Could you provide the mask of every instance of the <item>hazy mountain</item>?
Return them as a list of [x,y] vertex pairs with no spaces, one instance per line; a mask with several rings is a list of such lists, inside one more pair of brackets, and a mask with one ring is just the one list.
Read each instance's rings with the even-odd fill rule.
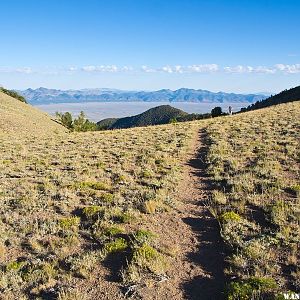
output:
[[218,103],[227,102],[247,102],[251,103],[267,98],[263,95],[259,94],[239,94],[220,92],[217,93],[199,89],[199,90],[183,88],[174,91],[168,89],[164,89],[156,91],[126,91],[114,89],[93,89],[71,90],[63,90],[41,88],[35,89],[28,89],[18,92],[25,97],[28,102],[32,104],[65,103],[88,102],[126,102],[133,101],[156,102],[161,102],[165,101],[174,102],[220,102]]

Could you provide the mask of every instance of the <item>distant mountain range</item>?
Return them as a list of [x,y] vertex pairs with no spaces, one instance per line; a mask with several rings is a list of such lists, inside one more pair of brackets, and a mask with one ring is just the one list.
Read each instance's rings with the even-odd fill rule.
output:
[[42,88],[34,89],[19,90],[18,92],[25,97],[28,102],[34,105],[56,103],[68,103],[91,102],[131,102],[135,101],[148,102],[212,102],[220,103],[225,102],[247,102],[252,103],[266,98],[266,95],[258,94],[241,94],[218,92],[217,93],[199,89],[199,90],[183,88],[173,91],[174,90],[164,89],[156,91],[128,91],[113,89],[93,89],[71,90],[63,90]]

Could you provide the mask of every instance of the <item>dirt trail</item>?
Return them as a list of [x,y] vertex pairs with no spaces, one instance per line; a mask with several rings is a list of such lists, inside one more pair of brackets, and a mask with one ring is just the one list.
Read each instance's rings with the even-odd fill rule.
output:
[[[192,156],[187,165],[185,179],[180,187],[181,198],[182,206],[180,210],[180,215],[182,222],[189,226],[185,232],[186,240],[181,244],[185,257],[185,273],[181,287],[183,291],[183,299],[199,300],[214,299],[224,299],[223,293],[224,287],[224,246],[219,231],[218,223],[211,215],[208,209],[205,205],[209,196],[211,188],[211,182],[206,174],[205,165],[205,159],[207,147],[206,135],[204,131],[200,131],[193,151]],[[188,240],[193,242],[189,244]]]
[[193,300],[215,300],[224,299],[223,293],[224,285],[224,263],[223,244],[219,232],[218,223],[210,214],[205,204],[209,196],[209,192],[211,185],[205,171],[206,137],[204,131],[200,131],[197,138],[194,142],[194,146],[190,154],[190,160],[186,163],[184,178],[178,188],[180,204],[178,209],[163,216],[153,216],[152,225],[156,230],[164,234],[164,239],[170,243],[171,240],[179,246],[179,253],[173,261],[171,270],[168,273],[169,279],[160,283],[153,287],[142,288],[139,292],[139,299],[151,299],[180,300],[184,299]]
[[[157,233],[160,240],[160,246],[165,245],[174,246],[177,250],[174,257],[170,260],[172,264],[166,275],[155,280],[144,281],[133,286],[124,286],[120,285],[119,270],[121,265],[116,265],[115,258],[111,267],[111,261],[106,262],[102,271],[95,279],[94,288],[89,290],[90,299],[96,300],[100,299],[114,300],[121,299],[144,300],[219,300],[224,299],[223,291],[224,287],[224,263],[223,244],[219,232],[218,223],[210,214],[205,204],[210,194],[211,184],[205,170],[205,160],[207,145],[205,131],[201,130],[196,137],[190,151],[186,155],[188,160],[184,166],[184,175],[177,189],[176,197],[179,201],[177,208],[161,214],[148,215],[146,224],[142,227]],[[123,263],[125,258],[120,258]],[[108,279],[103,282],[103,278]]]

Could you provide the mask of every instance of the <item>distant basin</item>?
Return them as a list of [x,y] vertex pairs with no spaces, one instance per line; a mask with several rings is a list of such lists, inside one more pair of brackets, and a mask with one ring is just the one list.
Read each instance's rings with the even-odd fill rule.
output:
[[227,111],[229,106],[232,106],[233,111],[238,111],[242,107],[247,107],[250,103],[246,102],[224,103],[215,103],[204,102],[200,103],[184,102],[111,102],[86,102],[82,103],[64,103],[54,104],[36,105],[36,107],[54,116],[56,112],[71,112],[76,117],[82,110],[91,121],[99,121],[103,119],[115,117],[117,118],[135,115],[157,106],[167,104],[180,109],[189,113],[205,113],[210,112],[212,108],[218,106],[222,107],[224,111]]

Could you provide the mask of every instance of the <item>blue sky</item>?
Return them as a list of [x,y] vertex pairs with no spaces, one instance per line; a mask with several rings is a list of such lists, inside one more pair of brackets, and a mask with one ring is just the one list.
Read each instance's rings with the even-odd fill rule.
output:
[[0,85],[20,89],[41,86],[60,89],[103,87],[140,90],[151,90],[165,88],[175,89],[183,87],[239,92],[275,92],[300,84],[300,1],[296,0],[131,0],[51,0],[18,0],[10,0],[1,2],[0,32],[1,36],[0,59]]

